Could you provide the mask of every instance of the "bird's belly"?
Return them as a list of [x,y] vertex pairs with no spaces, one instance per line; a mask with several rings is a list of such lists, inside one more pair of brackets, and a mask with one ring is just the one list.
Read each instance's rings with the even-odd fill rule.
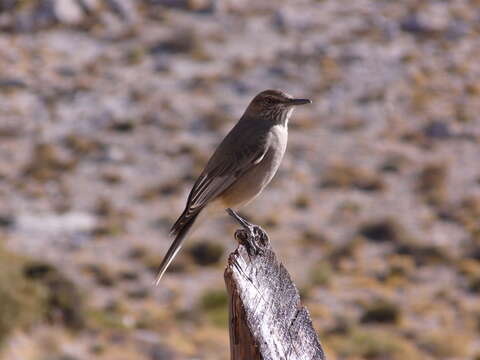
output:
[[273,131],[273,137],[272,144],[260,163],[253,167],[233,184],[225,193],[221,195],[222,200],[226,207],[238,208],[247,204],[257,197],[273,178],[281,162],[286,149],[287,137],[286,130],[281,129],[277,132]]

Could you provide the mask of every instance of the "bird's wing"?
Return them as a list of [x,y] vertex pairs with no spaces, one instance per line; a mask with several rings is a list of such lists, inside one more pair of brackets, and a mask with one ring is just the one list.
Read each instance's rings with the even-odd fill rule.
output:
[[202,207],[209,201],[213,199],[220,194],[230,186],[249,169],[260,162],[265,155],[268,148],[260,146],[254,146],[244,149],[244,151],[232,154],[235,155],[227,158],[211,170],[207,169],[197,181],[192,190],[189,202],[190,207]]
[[252,167],[258,164],[264,157],[268,149],[268,144],[264,141],[253,141],[248,144],[241,145],[241,150],[225,154],[221,149],[214,154],[205,169],[195,183],[188,198],[187,205],[184,212],[173,226],[171,230],[171,234],[176,234],[182,227],[183,223],[206,206],[208,202],[214,199],[229,187]]

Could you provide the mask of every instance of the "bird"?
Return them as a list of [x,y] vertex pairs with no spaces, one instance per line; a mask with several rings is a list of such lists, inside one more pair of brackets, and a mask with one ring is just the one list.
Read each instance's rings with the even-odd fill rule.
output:
[[204,218],[217,214],[225,209],[232,216],[245,224],[250,224],[234,211],[245,206],[255,199],[270,182],[278,169],[286,150],[288,137],[288,122],[295,107],[300,105],[309,104],[311,100],[303,98],[295,98],[283,91],[270,89],[258,93],[252,100],[239,120],[226,136],[216,149],[191,189],[184,210],[170,230],[170,234],[174,239],[160,265],[155,284],[158,285],[168,267],[181,248],[184,241],[192,230],[194,224],[198,224]]

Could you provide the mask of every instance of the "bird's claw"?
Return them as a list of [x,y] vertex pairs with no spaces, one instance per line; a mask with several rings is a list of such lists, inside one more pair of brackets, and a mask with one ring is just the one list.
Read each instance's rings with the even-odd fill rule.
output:
[[264,252],[263,246],[265,246],[269,241],[267,233],[259,226],[250,223],[235,212],[231,209],[226,209],[227,213],[235,219],[243,228],[236,231],[235,233],[235,237],[239,243],[246,245],[247,251],[249,255],[262,255]]
[[258,245],[258,240],[262,241],[261,234],[256,234],[257,227],[249,229],[238,229],[235,233],[235,237],[237,241],[241,244],[245,246],[249,255],[252,256],[259,255],[263,255],[264,251],[262,247]]

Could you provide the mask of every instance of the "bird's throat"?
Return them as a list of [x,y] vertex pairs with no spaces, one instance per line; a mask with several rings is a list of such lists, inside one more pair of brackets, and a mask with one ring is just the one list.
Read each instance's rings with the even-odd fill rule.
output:
[[287,128],[288,122],[292,114],[294,109],[293,110],[293,106],[292,108],[288,109],[288,111],[282,113],[282,115],[281,124]]

